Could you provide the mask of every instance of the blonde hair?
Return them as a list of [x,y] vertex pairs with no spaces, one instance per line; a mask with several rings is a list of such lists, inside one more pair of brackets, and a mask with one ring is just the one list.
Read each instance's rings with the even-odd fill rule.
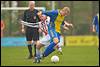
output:
[[62,11],[70,13],[70,8],[68,7],[64,7],[62,10]]

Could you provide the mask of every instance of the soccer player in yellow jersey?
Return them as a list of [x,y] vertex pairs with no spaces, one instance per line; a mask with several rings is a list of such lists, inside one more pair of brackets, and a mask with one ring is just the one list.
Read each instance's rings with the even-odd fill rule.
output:
[[[68,16],[70,14],[70,10],[69,7],[64,7],[63,9],[60,10],[54,10],[49,12],[45,12],[41,14],[43,14],[50,17],[50,23],[47,25],[48,26],[48,33],[50,37],[50,43],[49,46],[45,50],[43,54],[43,57],[46,57],[50,54],[55,50],[54,47],[60,42],[60,36],[61,36],[61,26],[63,26],[65,29],[68,29],[68,27],[66,27],[66,24],[67,26],[72,26],[72,24],[70,24],[65,21],[64,21],[65,16]],[[41,12],[40,13],[41,13]]]
[[[67,25],[71,26],[69,25],[73,26],[71,24],[67,24],[66,21],[64,21],[65,16],[68,16],[70,13],[70,8],[68,7],[64,7],[63,9],[59,10],[54,10],[50,12],[48,12],[42,13],[50,17],[50,19],[51,19],[49,24],[48,25],[48,32],[50,36],[51,40],[50,39],[50,44],[45,50],[43,54],[44,58],[45,57],[47,56],[55,50],[54,47],[55,45],[59,43],[61,34],[61,26],[66,25]],[[64,27],[68,28],[65,26],[64,26]]]

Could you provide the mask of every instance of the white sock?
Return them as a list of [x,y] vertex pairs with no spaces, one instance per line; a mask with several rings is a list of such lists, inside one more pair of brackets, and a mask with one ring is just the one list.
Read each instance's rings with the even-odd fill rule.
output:
[[58,49],[59,52],[62,52],[62,48],[60,46]]
[[40,57],[41,53],[39,49],[36,49],[36,56],[39,57]]

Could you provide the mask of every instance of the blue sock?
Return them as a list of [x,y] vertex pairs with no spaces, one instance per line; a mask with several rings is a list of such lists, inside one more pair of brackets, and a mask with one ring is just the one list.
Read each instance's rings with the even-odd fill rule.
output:
[[53,42],[50,43],[50,44],[45,50],[43,54],[45,58],[47,56],[55,50],[54,47],[56,44]]

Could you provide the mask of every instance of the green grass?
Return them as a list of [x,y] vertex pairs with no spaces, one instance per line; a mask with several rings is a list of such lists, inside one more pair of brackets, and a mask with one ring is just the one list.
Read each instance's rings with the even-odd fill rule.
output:
[[[61,55],[57,54],[57,51],[56,51],[47,57],[43,59],[41,63],[39,64],[32,63],[32,62],[34,60],[30,59],[31,60],[27,59],[28,53],[27,47],[1,47],[1,66],[47,66],[45,65],[52,66],[97,66],[99,63],[99,53],[97,47],[93,46],[94,47],[69,47],[65,46],[64,48],[63,46],[63,55]],[[61,60],[57,63],[55,63],[57,64],[51,63],[50,59],[52,55],[58,55],[60,59]]]

